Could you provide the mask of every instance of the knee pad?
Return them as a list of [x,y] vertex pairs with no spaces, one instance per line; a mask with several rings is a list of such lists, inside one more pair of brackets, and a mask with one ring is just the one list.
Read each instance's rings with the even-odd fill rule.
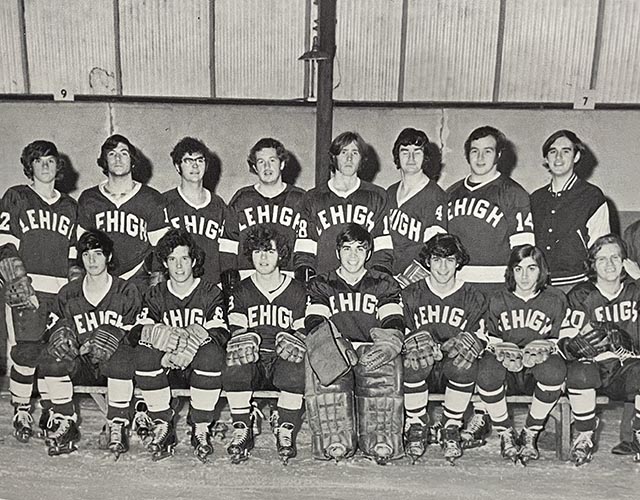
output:
[[475,360],[472,364],[471,367],[467,369],[462,369],[453,365],[453,359],[447,357],[442,361],[443,365],[443,373],[446,379],[465,384],[475,383],[477,379],[479,361]]
[[124,380],[133,380],[135,376],[136,362],[136,355],[135,348],[131,346],[123,344],[120,344],[109,360],[103,365],[102,372],[103,375],[109,378]]
[[165,353],[156,349],[141,345],[135,347],[134,351],[135,367],[137,370],[144,371],[149,371],[156,370],[161,368],[161,360],[164,354]]
[[46,345],[38,342],[19,342],[11,347],[11,358],[15,364],[36,368],[39,359],[46,347]]
[[588,361],[589,362],[575,361],[570,361],[567,366],[567,388],[574,389],[596,389],[601,387],[601,380],[598,366],[596,362]]
[[[485,353],[478,363],[477,381],[477,385],[486,391],[494,391],[503,386],[506,378],[507,372],[506,368],[499,362],[492,353]],[[459,380],[450,379],[454,382],[463,382]]]
[[562,384],[567,377],[567,368],[565,360],[559,355],[555,354],[550,356],[546,361],[532,368],[533,375],[536,381],[549,386],[556,386]]
[[254,374],[256,373],[256,363],[251,363],[243,365],[226,366],[222,374],[222,384],[225,391],[239,392],[252,390]]

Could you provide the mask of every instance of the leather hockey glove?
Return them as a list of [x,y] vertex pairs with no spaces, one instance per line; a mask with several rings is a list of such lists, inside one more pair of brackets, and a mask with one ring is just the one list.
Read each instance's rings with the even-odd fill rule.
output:
[[51,332],[47,348],[47,352],[58,361],[69,361],[75,359],[79,354],[79,344],[74,330],[64,323],[61,323]]
[[191,364],[196,354],[200,347],[210,341],[209,332],[202,326],[197,324],[193,324],[186,327],[184,330],[187,334],[186,342],[183,348],[174,352],[165,354],[161,362],[162,366],[178,369],[185,369]]
[[243,330],[239,330],[227,343],[227,353],[226,360],[227,366],[238,366],[256,362],[259,358],[259,347],[262,339],[257,333]]
[[305,343],[307,350],[307,357],[311,368],[322,385],[328,386],[347,373],[358,363],[358,356],[350,341],[344,338],[331,321],[325,320],[305,336]]
[[276,334],[275,343],[276,352],[283,360],[295,363],[301,363],[304,359],[306,348],[303,336],[297,332],[291,333],[283,331]]
[[453,360],[453,365],[457,368],[464,370],[468,370],[479,356],[482,351],[483,347],[480,341],[475,335],[465,332],[461,332],[455,337],[448,339],[441,347],[442,351],[447,352],[449,358]]
[[91,334],[87,342],[90,348],[89,352],[91,360],[95,363],[103,363],[108,361],[117,349],[125,334],[124,330],[115,326],[107,324],[104,324],[97,327]]
[[542,339],[534,340],[528,343],[524,348],[522,353],[523,357],[522,361],[524,368],[531,368],[534,366],[545,362],[550,356],[556,352],[556,344],[550,340]]
[[571,359],[592,359],[601,353],[606,352],[609,348],[609,342],[606,330],[599,327],[595,328],[591,325],[589,325],[573,337],[564,341],[564,351]]
[[22,261],[19,257],[8,257],[0,261],[0,273],[5,283],[5,300],[6,304],[19,310],[37,310],[39,306],[39,302],[37,298],[36,293],[31,283],[31,278],[27,275],[26,270]]
[[417,261],[414,259],[407,267],[403,272],[395,276],[395,278],[398,282],[400,284],[401,288],[405,288],[411,284],[426,278],[429,274],[428,270]]
[[418,330],[407,337],[404,342],[404,358],[403,362],[405,369],[411,369],[415,370],[426,369],[432,366],[435,362],[443,359],[443,355],[439,344],[434,340],[429,332],[422,330]]
[[509,342],[500,342],[491,346],[491,349],[494,353],[496,360],[501,363],[504,368],[511,372],[518,372],[522,370],[523,366],[523,353],[515,343]]
[[187,342],[187,333],[185,329],[161,324],[154,324],[152,325],[144,325],[142,329],[139,344],[149,347],[157,349],[164,352],[174,352],[184,349]]
[[294,274],[295,279],[303,283],[306,283],[316,276],[316,272],[315,269],[309,266],[302,265],[295,269]]
[[374,342],[360,358],[359,363],[369,370],[376,370],[382,366],[390,362],[400,354],[403,346],[403,335],[401,331],[391,328],[381,328],[375,327],[370,329],[370,335]]

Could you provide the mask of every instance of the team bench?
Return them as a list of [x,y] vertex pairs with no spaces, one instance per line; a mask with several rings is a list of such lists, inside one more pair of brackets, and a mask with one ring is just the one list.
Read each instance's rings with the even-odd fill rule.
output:
[[[567,396],[561,397],[551,413],[551,416],[555,423],[556,451],[556,456],[561,460],[565,461],[569,459],[571,444],[571,434],[570,430],[571,420],[571,411],[569,401]],[[106,414],[107,409],[106,396],[107,388],[98,386],[74,386],[74,392],[78,394],[87,394],[95,401],[100,410]],[[506,401],[510,404],[519,404],[526,405],[530,404],[532,400],[532,396],[508,396]],[[279,396],[277,391],[256,391],[253,398],[260,399],[275,399]],[[189,389],[172,389],[172,396],[176,398],[179,397],[189,397]],[[444,394],[429,394],[429,401],[442,403],[444,400]],[[598,406],[607,406],[610,400],[604,396],[598,396],[596,402]],[[479,400],[477,395],[473,397],[474,402]],[[136,395],[140,397],[140,392],[136,388]],[[225,397],[224,390],[220,397]]]

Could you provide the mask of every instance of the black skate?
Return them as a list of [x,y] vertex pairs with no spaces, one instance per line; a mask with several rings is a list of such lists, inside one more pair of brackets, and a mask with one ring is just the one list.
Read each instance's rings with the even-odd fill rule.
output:
[[173,455],[177,440],[175,429],[172,422],[169,422],[159,419],[154,420],[153,438],[148,447],[148,449],[152,454],[152,461],[159,461]]
[[640,430],[633,430],[633,445],[635,449],[634,463],[635,462],[640,462]]
[[508,428],[500,431],[499,430],[501,455],[505,460],[510,460],[514,463],[517,463],[519,458],[519,449],[516,432],[512,426]]
[[33,435],[33,425],[34,421],[31,412],[31,406],[27,404],[28,405],[20,405],[16,406],[13,419],[14,435],[19,442],[27,443]]
[[147,406],[145,402],[141,400],[138,400],[135,405],[135,412],[132,424],[132,429],[144,444],[147,445],[153,434],[153,421],[149,416],[147,412]]
[[460,427],[453,425],[449,425],[443,428],[441,445],[443,450],[444,457],[449,464],[453,466],[456,460],[461,457],[463,453],[462,451],[460,433]]
[[191,444],[194,449],[194,455],[203,463],[207,462],[207,457],[213,453],[213,446],[211,442],[211,437],[209,429],[209,424],[205,422],[200,423],[196,423],[192,425],[191,440]]
[[48,435],[48,456],[56,456],[71,453],[77,449],[76,442],[79,440],[80,434],[76,424],[76,417],[56,414],[53,417],[57,429]]
[[38,431],[37,436],[39,439],[43,439],[48,447],[49,441],[48,435],[56,430],[56,423],[53,418],[53,414],[51,409],[46,409],[42,408],[41,413],[38,424]]
[[237,464],[247,460],[250,452],[254,445],[253,429],[251,425],[247,426],[244,422],[239,421],[233,423],[233,429],[232,440],[227,449],[227,453],[229,454],[233,464]]
[[525,427],[522,430],[519,436],[519,443],[520,447],[519,458],[521,463],[526,466],[530,460],[539,460],[539,451],[537,445],[537,441],[540,431]]
[[480,447],[486,444],[486,440],[491,431],[491,424],[489,415],[483,411],[476,410],[464,429],[460,433],[462,442],[461,443],[462,449],[468,449]]
[[595,451],[594,436],[595,430],[579,432],[573,442],[570,454],[571,459],[577,467],[584,464],[588,463],[592,460],[594,449]]
[[409,424],[405,429],[404,438],[405,450],[407,454],[411,459],[413,465],[425,453],[428,436],[428,427],[421,422],[415,422]]
[[295,426],[291,423],[285,422],[278,426],[275,433],[277,449],[279,455],[284,465],[288,464],[289,459],[294,458],[297,454],[297,450],[295,440]]
[[129,448],[129,441],[127,423],[124,419],[114,418],[109,425],[109,437],[108,448],[113,454],[116,461],[119,459],[120,455],[127,452]]

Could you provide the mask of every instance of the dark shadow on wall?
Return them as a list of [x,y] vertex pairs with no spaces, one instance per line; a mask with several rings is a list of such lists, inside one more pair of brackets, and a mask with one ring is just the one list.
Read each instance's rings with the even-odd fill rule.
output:
[[497,168],[500,173],[506,176],[511,177],[513,171],[517,165],[518,160],[516,147],[514,143],[508,140],[507,140],[504,147],[503,151],[498,160]]
[[208,167],[203,178],[203,183],[204,187],[212,192],[215,192],[220,180],[222,164],[220,157],[208,148],[206,154]]
[[79,177],[79,172],[75,169],[69,156],[63,153],[60,156],[64,163],[64,168],[60,171],[56,180],[55,187],[57,190],[63,193],[68,194],[76,190]]
[[442,153],[439,147],[435,143],[429,142],[426,146],[426,155],[429,160],[427,165],[426,172],[427,177],[435,182],[438,182],[445,164],[442,163]]
[[598,160],[595,154],[591,148],[585,144],[584,146],[584,150],[579,161],[575,166],[574,170],[577,176],[584,180],[588,180],[592,176],[595,169],[598,165]]
[[134,166],[132,171],[132,175],[133,179],[144,184],[148,184],[151,179],[153,175],[153,165],[149,158],[137,147],[138,159]]
[[380,170],[380,162],[378,154],[372,146],[366,143],[365,159],[358,172],[358,176],[363,180],[369,182],[373,182]]
[[615,203],[611,198],[607,197],[606,198],[610,214],[611,233],[622,235],[621,221],[619,212]]
[[298,159],[291,151],[287,151],[288,153],[288,159],[286,163],[282,172],[282,178],[284,182],[290,185],[295,185],[301,172],[301,167],[300,163]]

